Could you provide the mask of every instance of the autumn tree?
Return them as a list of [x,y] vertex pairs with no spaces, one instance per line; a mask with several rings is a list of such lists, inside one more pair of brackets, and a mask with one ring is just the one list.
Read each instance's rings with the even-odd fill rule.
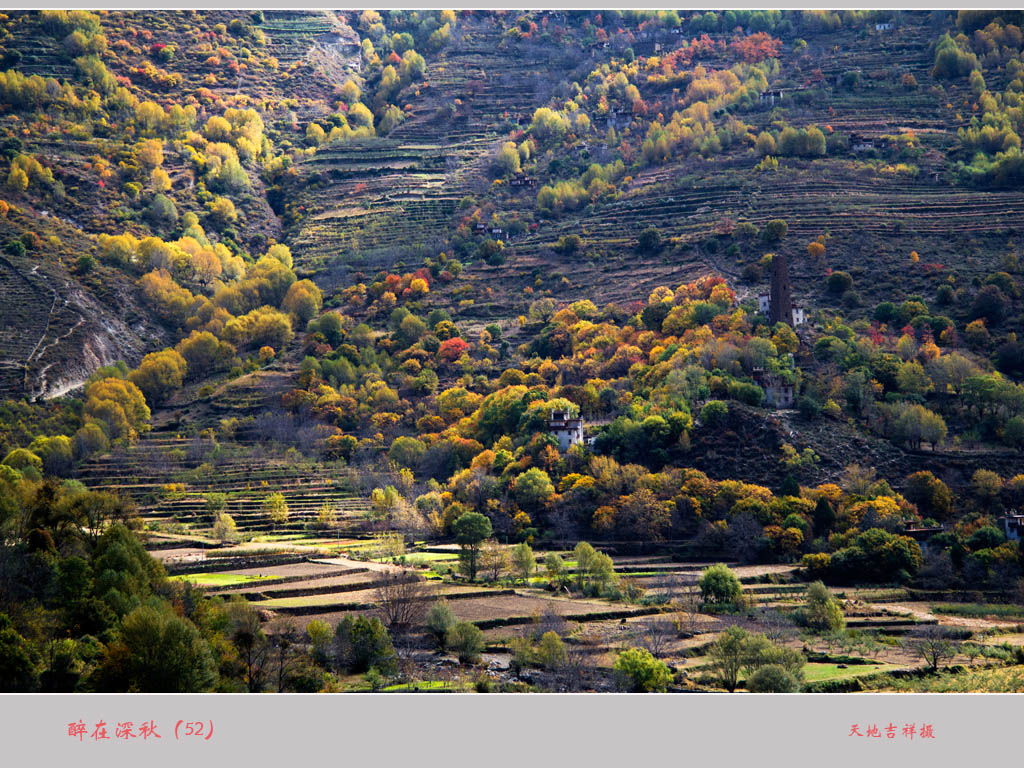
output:
[[511,564],[508,549],[494,539],[488,539],[482,543],[479,558],[479,570],[485,574],[489,581],[497,581],[509,568]]
[[286,499],[282,493],[277,492],[269,495],[262,501],[262,508],[264,513],[275,528],[286,523],[289,517],[289,508]]
[[295,327],[302,328],[314,317],[320,312],[322,305],[322,292],[311,280],[305,279],[293,283],[289,288],[281,304],[281,308],[292,316]]
[[143,394],[133,382],[115,378],[105,378],[91,383],[86,388],[84,414],[101,425],[107,437],[112,440],[131,439],[146,426],[150,417],[150,412]]
[[190,379],[201,379],[209,373],[228,366],[235,353],[235,348],[226,341],[221,341],[212,332],[193,330],[189,336],[182,340],[175,346],[175,350],[183,357],[187,365],[186,376]]
[[502,175],[508,176],[520,173],[520,157],[518,149],[514,142],[505,142],[502,146],[498,153],[496,164],[499,171]]
[[224,338],[237,347],[258,347],[266,345],[276,349],[284,348],[294,335],[289,317],[267,305],[228,321],[224,328]]
[[212,530],[212,536],[222,542],[234,542],[238,537],[237,526],[233,518],[225,512],[221,512],[216,517]]
[[929,471],[919,471],[908,476],[904,485],[903,494],[907,500],[916,505],[921,515],[926,518],[933,518],[940,521],[948,519],[952,513],[953,507],[952,494],[948,486]]
[[144,357],[139,367],[129,374],[129,381],[137,386],[149,402],[156,404],[162,403],[175,391],[181,388],[187,369],[186,359],[174,349],[166,349],[159,352],[150,353]]

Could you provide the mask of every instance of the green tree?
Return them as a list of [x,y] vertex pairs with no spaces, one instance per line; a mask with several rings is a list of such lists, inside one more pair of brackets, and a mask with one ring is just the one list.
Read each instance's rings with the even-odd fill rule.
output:
[[454,521],[452,527],[457,543],[461,546],[460,559],[463,569],[471,582],[475,580],[479,563],[479,555],[482,542],[492,536],[492,527],[490,519],[480,513],[472,512],[467,512]]
[[577,563],[576,568],[577,586],[580,591],[584,590],[586,585],[588,576],[597,554],[596,550],[587,542],[579,542],[574,549],[574,557]]
[[335,642],[337,658],[340,667],[348,672],[357,673],[367,672],[371,668],[376,668],[383,674],[389,674],[395,669],[397,661],[393,645],[387,629],[377,617],[354,616],[348,615],[338,624],[335,633]]
[[434,603],[427,614],[426,625],[428,631],[433,637],[439,648],[444,649],[446,644],[448,631],[457,623],[455,616],[446,600],[442,598]]
[[591,586],[596,594],[601,595],[610,586],[618,582],[618,578],[614,571],[614,565],[610,556],[604,553],[598,552],[593,557],[588,568],[588,574],[590,578]]
[[778,219],[773,219],[766,224],[762,232],[762,236],[765,241],[769,243],[776,243],[781,241],[786,235],[788,231],[788,225],[784,220]]
[[389,450],[389,458],[401,466],[413,469],[418,468],[426,453],[426,445],[415,437],[401,436],[395,439]]
[[548,631],[543,634],[537,648],[537,658],[540,664],[550,671],[556,670],[566,663],[568,657],[564,642],[556,632]]
[[115,523],[105,528],[95,544],[90,559],[90,569],[96,576],[94,591],[119,617],[129,613],[152,595],[155,588],[162,585],[165,577],[163,566],[150,555],[135,535],[123,524]]
[[711,661],[711,667],[717,674],[722,685],[730,692],[735,691],[739,681],[740,674],[744,666],[747,643],[750,633],[738,626],[732,625],[716,639],[708,649],[708,657]]
[[480,654],[483,650],[485,645],[483,632],[473,623],[466,621],[456,623],[448,632],[446,636],[446,646],[457,655],[460,663],[474,663],[479,660]]
[[210,649],[198,630],[189,620],[176,616],[167,603],[159,607],[152,605],[141,605],[123,619],[115,641],[107,646],[96,675],[96,687],[100,692],[135,691],[147,693],[172,693],[199,692],[210,689],[216,679],[216,669]]
[[554,487],[547,473],[543,470],[536,467],[531,467],[516,478],[513,487],[514,494],[517,502],[528,511],[533,511],[543,507],[545,503],[554,493]]
[[719,604],[734,603],[741,597],[742,589],[739,581],[735,574],[725,564],[719,563],[704,570],[699,582],[702,598],[705,602]]
[[702,408],[700,414],[700,419],[703,424],[712,428],[723,425],[728,415],[728,406],[725,402],[718,400],[709,400]]
[[1003,429],[1003,441],[1020,452],[1024,452],[1024,417],[1016,416],[1006,422]]
[[153,223],[159,226],[171,227],[177,224],[179,216],[177,209],[173,202],[166,196],[161,193],[155,196],[147,212],[150,219]]
[[822,632],[832,632],[842,630],[845,626],[845,620],[841,606],[824,584],[820,581],[815,581],[807,587],[807,604],[799,615],[801,623],[810,628]]
[[556,553],[552,552],[545,556],[544,565],[545,571],[550,583],[554,585],[561,585],[566,576],[566,569],[563,559]]
[[753,634],[735,625],[728,628],[709,649],[708,654],[712,661],[712,668],[716,670],[723,685],[731,692],[735,690],[741,673],[748,674],[748,680],[764,668],[771,666],[780,666],[798,682],[802,677],[802,668],[806,662],[805,657],[797,650],[774,644],[764,634]]
[[8,616],[0,612],[0,691],[7,693],[18,692],[31,692],[38,688],[38,660],[31,645],[22,635],[17,632]]
[[853,288],[853,278],[848,272],[840,271],[834,271],[826,278],[826,287],[829,292],[836,295],[840,295]]
[[648,227],[642,231],[638,238],[638,250],[643,253],[649,254],[658,252],[662,245],[662,237],[660,231],[653,227]]
[[619,653],[614,663],[613,668],[618,686],[622,689],[634,692],[664,692],[672,678],[670,670],[665,663],[658,660],[647,650],[638,648],[630,648]]
[[536,566],[536,559],[532,549],[528,543],[524,541],[517,545],[513,548],[511,558],[513,567],[521,579],[528,581]]
[[261,691],[264,687],[271,648],[268,639],[262,629],[259,612],[252,604],[244,600],[236,600],[226,605],[226,612],[231,624],[230,637],[238,653],[239,659],[245,668],[245,681],[248,691],[252,693]]

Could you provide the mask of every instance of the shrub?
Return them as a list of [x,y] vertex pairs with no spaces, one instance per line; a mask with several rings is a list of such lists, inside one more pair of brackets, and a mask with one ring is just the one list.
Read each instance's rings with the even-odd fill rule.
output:
[[809,585],[807,592],[807,605],[798,611],[795,617],[798,623],[809,628],[823,632],[830,632],[844,629],[845,621],[842,610],[838,602],[821,581],[817,581]]
[[617,685],[622,689],[634,692],[664,692],[671,679],[671,672],[666,664],[658,660],[647,650],[638,648],[631,648],[621,652],[617,657],[613,665]]
[[336,626],[335,641],[339,665],[348,672],[365,673],[373,666],[386,675],[396,668],[396,658],[392,642],[386,628],[377,617],[347,616]]
[[440,598],[429,610],[426,621],[427,630],[433,637],[439,648],[444,649],[446,645],[448,632],[456,625],[456,619],[447,601]]
[[704,570],[699,583],[702,599],[706,602],[719,604],[734,603],[740,597],[742,590],[739,580],[731,570],[725,564],[719,563]]
[[849,273],[842,271],[835,271],[830,274],[826,280],[826,287],[829,292],[836,295],[841,295],[853,289],[853,278]]
[[662,237],[660,232],[654,227],[648,227],[642,231],[638,239],[638,250],[643,253],[656,253],[662,247]]
[[470,622],[460,622],[453,625],[446,635],[446,644],[458,657],[460,663],[475,663],[479,660],[480,654],[483,650],[485,645],[483,632],[474,624]]
[[565,664],[567,660],[567,652],[564,643],[559,635],[553,631],[548,631],[542,635],[537,651],[537,658],[540,664],[549,670],[553,670],[557,669]]
[[710,427],[716,427],[722,425],[725,421],[728,415],[728,405],[722,401],[716,400],[711,400],[706,403],[701,410],[700,416],[702,423]]
[[747,681],[748,690],[755,693],[791,693],[797,691],[799,683],[795,677],[781,665],[772,664],[759,668]]

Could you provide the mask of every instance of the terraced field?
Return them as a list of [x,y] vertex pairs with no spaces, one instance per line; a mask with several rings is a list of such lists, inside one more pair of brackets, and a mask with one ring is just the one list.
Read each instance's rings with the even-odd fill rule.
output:
[[[240,531],[248,533],[272,532],[280,537],[290,535],[308,537],[306,526],[315,522],[325,506],[334,511],[338,522],[323,532],[335,538],[348,532],[361,530],[368,502],[356,494],[348,473],[339,468],[317,462],[298,462],[287,456],[269,456],[258,448],[248,452],[243,449],[230,458],[211,458],[212,447],[202,440],[164,433],[151,433],[127,450],[94,458],[81,467],[77,477],[95,490],[117,490],[137,503],[141,518],[151,527],[178,523],[202,529],[212,525],[214,513],[209,506],[211,494],[224,494],[224,511],[233,517]],[[264,499],[272,493],[282,493],[288,506],[288,522],[275,526],[271,523],[262,507]]]

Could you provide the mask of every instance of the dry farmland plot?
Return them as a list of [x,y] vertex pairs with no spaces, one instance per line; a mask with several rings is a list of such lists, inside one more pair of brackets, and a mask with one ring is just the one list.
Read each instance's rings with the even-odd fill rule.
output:
[[193,547],[182,547],[183,548],[149,550],[149,554],[156,559],[166,564],[177,562],[197,562],[206,558],[206,550]]
[[526,619],[551,613],[564,617],[574,617],[597,616],[610,613],[639,613],[645,609],[603,602],[579,600],[544,598],[516,594],[460,600],[451,604],[453,612],[459,620],[471,621],[475,623],[501,620]]
[[958,616],[931,612],[932,603],[916,602],[906,602],[904,603],[874,604],[869,606],[880,611],[895,614],[909,614],[919,621],[934,621],[944,626],[959,627],[979,631],[990,629],[1009,628],[1016,627],[1021,621],[1012,619],[993,619]]
[[265,588],[262,584],[244,586],[224,591],[220,594],[240,594],[250,599],[273,599],[320,595],[338,596],[338,602],[347,602],[346,597],[357,592],[373,589],[383,583],[379,574],[363,569],[355,569],[349,573],[306,580],[299,580],[276,583]]
[[345,574],[349,570],[336,564],[330,564],[308,561],[306,562],[278,565],[257,566],[222,572],[228,574],[233,574],[241,576],[248,576],[281,578],[302,577],[306,578]]
[[[457,619],[481,624],[485,630],[493,628],[491,623],[528,625],[537,617],[552,614],[577,620],[587,620],[590,615],[596,620],[606,614],[614,615],[617,621],[620,615],[649,613],[655,610],[594,601],[542,598],[517,594],[497,594],[485,589],[474,590],[464,586],[435,584],[433,595],[446,597]],[[349,614],[367,612],[376,599],[376,590],[257,602],[258,607],[289,613],[294,611],[296,620],[302,627],[315,618],[333,625]],[[330,608],[332,604],[356,604],[368,606],[361,609]],[[315,610],[317,605],[324,605],[323,613],[308,613],[310,609]]]
[[[361,606],[376,603],[378,596],[378,590],[373,588],[348,591],[341,591],[322,594],[312,594],[290,597],[274,598],[259,602],[259,607],[285,612],[294,611],[307,611],[321,606],[326,610],[347,610],[346,606],[353,605]],[[466,589],[455,586],[427,582],[425,586],[428,600],[438,597],[466,594]]]
[[1024,646],[1024,633],[1012,633],[1008,634],[997,634],[986,637],[978,642],[988,645],[1000,645],[1006,643],[1012,646]]

